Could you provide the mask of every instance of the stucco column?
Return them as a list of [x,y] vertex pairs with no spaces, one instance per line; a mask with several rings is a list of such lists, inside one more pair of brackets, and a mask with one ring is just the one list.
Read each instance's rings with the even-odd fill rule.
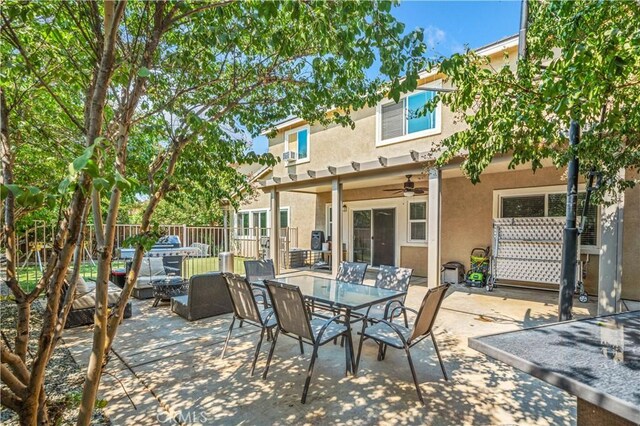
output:
[[428,244],[427,275],[428,287],[433,288],[439,285],[440,281],[440,263],[441,215],[441,169],[429,169],[429,178],[428,193],[429,197],[428,206]]
[[270,226],[271,230],[270,237],[270,256],[273,262],[276,275],[280,273],[280,266],[279,262],[280,258],[280,240],[279,236],[280,232],[280,193],[275,189],[271,189],[270,198]]
[[622,193],[616,199],[606,196],[604,200],[607,205],[602,207],[601,213],[600,240],[601,246],[599,256],[598,299],[598,315],[615,313],[620,311],[622,276],[622,256],[623,224],[624,194]]
[[340,263],[342,259],[342,184],[338,178],[334,178],[332,181],[332,238],[332,272],[334,276],[337,274]]

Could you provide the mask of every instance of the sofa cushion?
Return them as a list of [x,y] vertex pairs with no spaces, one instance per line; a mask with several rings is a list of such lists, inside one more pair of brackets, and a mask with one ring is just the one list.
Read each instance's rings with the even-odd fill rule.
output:
[[[84,279],[81,275],[79,275],[76,282],[76,298],[85,294],[89,292],[90,290],[87,284]],[[66,278],[66,280],[69,284],[71,281],[73,273],[73,272],[72,268],[67,271]]]
[[165,271],[162,257],[144,257],[142,261],[139,272],[139,276],[142,277],[144,276],[149,277],[163,276],[167,274]]
[[[88,282],[86,284],[89,290],[89,291],[82,294],[77,293],[76,299],[74,301],[72,307],[74,309],[82,309],[95,307],[95,282]],[[121,288],[110,282],[108,284],[108,305],[113,304],[117,302],[121,292]]]

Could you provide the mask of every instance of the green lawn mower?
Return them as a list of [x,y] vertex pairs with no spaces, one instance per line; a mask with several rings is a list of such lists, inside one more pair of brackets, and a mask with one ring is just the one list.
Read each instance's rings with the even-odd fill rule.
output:
[[490,247],[482,248],[477,247],[472,249],[470,257],[470,268],[465,279],[465,285],[469,287],[474,287],[481,288],[487,285],[487,290],[490,291],[493,289],[493,285],[489,277],[489,268],[490,260],[489,255],[490,251]]

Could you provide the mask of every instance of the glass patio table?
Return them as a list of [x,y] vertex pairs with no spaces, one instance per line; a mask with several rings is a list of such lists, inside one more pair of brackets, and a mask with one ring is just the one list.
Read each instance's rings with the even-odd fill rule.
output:
[[[302,295],[313,302],[317,302],[330,308],[344,311],[345,319],[344,323],[350,334],[351,326],[351,312],[357,310],[384,303],[388,301],[400,298],[407,293],[367,285],[351,283],[328,278],[309,275],[294,276],[277,278],[270,281],[294,285],[300,288]],[[353,347],[351,339],[347,339],[347,349],[349,360],[347,368],[352,374],[355,370]],[[264,287],[264,281],[254,281],[253,285]]]

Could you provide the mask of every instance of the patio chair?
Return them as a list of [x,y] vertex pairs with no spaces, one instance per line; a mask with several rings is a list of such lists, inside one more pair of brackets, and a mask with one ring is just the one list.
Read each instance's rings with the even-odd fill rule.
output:
[[[412,275],[413,269],[385,265],[381,265],[375,281],[375,287],[403,292],[406,294],[400,298],[390,301],[383,305],[374,305],[369,307],[364,313],[368,320],[372,320],[389,319],[391,313],[395,307],[404,305],[406,295]],[[398,310],[398,317],[401,313],[404,317],[405,327],[408,327],[406,311]]]
[[191,321],[232,312],[231,302],[226,287],[227,286],[225,278],[218,272],[195,275],[190,278],[188,291],[188,295],[176,296],[171,298],[171,311],[188,320]]
[[[265,260],[248,260],[244,261],[246,279],[249,283],[253,283],[257,281],[264,281],[268,279],[275,279],[275,270],[273,262],[270,258]],[[262,298],[263,308],[267,308],[269,305],[266,293],[262,288],[259,289],[254,287],[253,291],[256,298]]]
[[261,281],[275,278],[275,270],[273,262],[270,258],[265,260],[245,260],[244,262],[246,278],[250,283],[257,281]]
[[[278,326],[274,335],[262,379],[266,379],[278,336],[280,332],[286,335],[297,339],[302,347],[303,342],[314,346],[300,403],[305,403],[308,390],[313,372],[314,364],[317,357],[318,348],[338,337],[343,336],[351,337],[346,326],[336,322],[345,315],[338,315],[329,319],[325,318],[313,317],[306,305],[299,287],[267,280],[266,285],[272,302]],[[348,352],[345,348],[345,358],[347,365],[350,361]]]
[[256,301],[250,284],[244,277],[234,274],[224,273],[230,298],[234,313],[223,348],[220,359],[223,359],[230,340],[235,322],[237,320],[260,328],[261,332],[259,340],[257,344],[251,368],[250,375],[253,376],[261,345],[266,331],[270,334],[272,329],[276,326],[276,321],[273,310],[270,308],[260,310]]
[[341,262],[339,268],[338,272],[336,276],[336,280],[341,281],[358,284],[362,284],[364,279],[368,264],[360,262]]
[[419,400],[424,403],[409,349],[430,335],[431,337],[444,378],[449,380],[432,330],[437,315],[449,285],[445,284],[429,290],[424,299],[418,312],[405,306],[398,306],[393,310],[408,310],[417,314],[412,330],[392,322],[393,311],[389,320],[381,320],[368,327],[368,321],[364,321],[358,351],[355,370],[357,375],[363,342],[367,339],[373,339],[378,345],[378,361],[385,359],[387,345],[399,349],[404,349],[406,354]]

